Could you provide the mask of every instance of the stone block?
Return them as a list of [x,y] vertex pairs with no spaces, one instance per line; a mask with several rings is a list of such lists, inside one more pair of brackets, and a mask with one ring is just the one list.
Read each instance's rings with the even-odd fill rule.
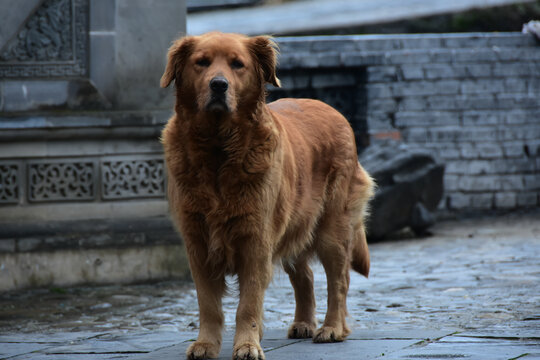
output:
[[467,48],[487,48],[490,41],[490,37],[481,36],[477,36],[471,35],[473,36],[456,36],[446,37],[442,39],[442,47],[449,48],[454,48],[458,49]]
[[492,70],[492,74],[497,77],[518,77],[529,76],[534,73],[535,69],[535,65],[530,62],[516,62],[506,63],[494,62]]
[[455,160],[460,158],[460,152],[457,146],[453,143],[442,143],[444,144],[439,144],[438,149],[439,147],[439,156],[444,160]]
[[532,110],[512,110],[514,111],[505,112],[503,116],[505,123],[511,125],[520,125],[528,123],[532,118],[536,117],[540,117],[540,111]]
[[520,78],[515,78],[509,77],[505,79],[504,78],[503,88],[500,92],[514,93],[527,92],[528,90],[528,84],[530,84],[532,79],[530,79],[526,81],[524,79]]
[[429,96],[424,100],[428,106],[426,108],[433,110],[451,110],[462,109],[456,103],[456,96],[452,96],[440,95],[435,95]]
[[357,41],[357,50],[364,51],[384,51],[402,49],[402,44],[401,39],[394,39],[382,38],[377,38],[369,39]]
[[483,209],[485,210],[494,208],[493,207],[494,194],[486,193],[484,194],[472,194],[471,197],[471,206],[476,209]]
[[[536,94],[540,93],[540,76],[537,77],[526,79],[527,89],[526,91],[530,94]],[[522,82],[523,82],[523,79],[517,79]]]
[[396,111],[398,106],[396,101],[395,100],[390,98],[384,99],[375,98],[368,102],[368,112],[375,111],[380,111],[392,113]]
[[504,156],[508,158],[512,158],[521,157],[524,155],[524,146],[522,142],[517,141],[515,142],[505,143],[503,146]]
[[459,141],[463,139],[465,135],[463,134],[465,133],[463,128],[459,126],[440,126],[438,127],[432,127],[428,130],[431,136],[431,140],[433,141],[450,142],[454,142]]
[[524,189],[528,191],[534,190],[536,191],[540,190],[540,174],[527,174],[523,176],[524,185]]
[[426,79],[441,79],[458,78],[462,78],[466,76],[465,70],[462,66],[461,68],[450,64],[429,64],[424,66],[425,74]]
[[89,75],[93,82],[104,97],[111,100],[115,98],[118,90],[116,86],[115,65],[116,60],[115,55],[115,43],[116,39],[114,33],[108,32],[91,32],[89,38],[90,53],[95,54],[99,54],[99,56],[92,56],[89,60]]
[[442,64],[454,62],[453,61],[454,57],[457,50],[455,49],[431,49],[433,50],[429,50],[430,62],[428,63],[444,63]]
[[358,53],[345,53],[341,54],[341,63],[345,66],[355,66],[378,65],[384,65],[386,64],[393,65],[385,60],[385,55],[379,52],[360,52]]
[[404,50],[402,51],[389,51],[384,54],[384,64],[394,65],[403,64],[422,64],[431,62],[431,58],[429,53],[425,50]]
[[495,207],[499,209],[504,209],[515,208],[517,204],[517,197],[516,193],[512,192],[504,192],[502,193],[496,193],[495,196]]
[[116,0],[116,10],[115,27],[116,31],[115,54],[116,95],[112,102],[120,109],[158,109],[162,108],[171,109],[173,102],[173,89],[160,89],[159,82],[165,68],[167,51],[172,41],[185,31],[185,1]]
[[14,80],[12,81],[3,81],[3,87],[4,111],[8,112],[27,111],[37,110],[45,108],[56,108],[66,106],[69,98],[68,82],[60,80],[56,81],[35,80],[29,81],[24,81]]
[[456,193],[451,193],[448,197],[449,201],[448,208],[453,209],[457,210],[469,208],[471,204],[471,195],[458,192],[454,192]]
[[[101,31],[114,31],[115,25],[116,4],[116,0],[91,0],[89,6],[90,4],[90,12],[89,16],[90,20],[90,32]],[[100,55],[103,53],[99,53]]]
[[537,205],[538,204],[539,194],[536,192],[525,192],[523,193],[518,193],[517,196],[517,202],[518,206],[525,207],[533,207]]
[[408,111],[425,110],[428,106],[428,102],[422,97],[405,97],[400,101],[398,106],[400,111]]
[[502,120],[499,112],[487,111],[464,111],[462,118],[463,120],[463,125],[466,126],[475,125],[473,126],[482,125],[496,125],[502,123]]
[[465,169],[463,173],[472,174],[470,175],[486,174],[490,174],[494,172],[493,163],[492,161],[482,160],[472,160],[474,161],[469,161],[463,162],[467,165],[465,165]]
[[475,80],[465,80],[461,81],[460,86],[460,92],[463,94],[468,94],[491,93],[499,93],[505,91],[505,81],[500,79],[479,79]]
[[515,32],[510,33],[501,33],[489,35],[489,43],[491,46],[506,47],[518,47],[516,48],[534,46],[536,43],[534,36],[531,34],[526,34]]
[[446,174],[467,174],[468,172],[469,163],[468,161],[460,160],[450,160],[446,162]]
[[478,192],[495,191],[500,189],[500,184],[498,176],[488,175],[466,176],[460,176],[458,183],[458,190],[469,192]]
[[481,127],[470,127],[463,130],[463,140],[467,140],[477,142],[483,141],[488,142],[494,142],[498,141],[498,130],[496,127],[485,126]]
[[491,66],[488,62],[483,64],[469,64],[463,65],[465,68],[466,75],[469,77],[476,78],[488,78],[492,76],[492,71]]
[[503,141],[522,140],[532,140],[540,138],[540,124],[531,124],[527,123],[522,125],[516,126],[506,126],[498,128],[498,139]]
[[509,102],[513,108],[521,109],[530,108],[535,110],[540,108],[540,96],[534,93],[530,94],[513,94],[501,93],[497,95],[498,102],[502,102],[506,99],[513,100],[513,102]]
[[356,50],[364,50],[362,45],[366,42],[351,40],[353,39],[341,38],[333,39],[332,37],[328,37],[321,41],[313,41],[310,48],[313,53],[336,52],[353,52]]
[[492,171],[502,174],[518,174],[531,173],[536,170],[536,165],[534,159],[524,158],[515,158],[513,159],[500,159],[492,160]]
[[425,143],[429,141],[428,131],[425,128],[421,127],[418,127],[414,128],[409,128],[405,129],[402,133],[404,138],[407,142],[416,143]]
[[424,34],[418,35],[414,37],[405,37],[400,40],[401,48],[406,49],[430,49],[439,48],[443,47],[444,41],[441,37],[433,37],[429,35]]
[[461,157],[465,159],[475,159],[479,158],[479,152],[475,145],[472,143],[464,143],[460,145],[460,149]]
[[476,110],[489,110],[498,109],[502,107],[500,102],[493,94],[487,93],[480,94],[472,93],[474,94],[461,95],[455,96],[455,108],[461,109]]
[[325,67],[337,67],[341,66],[341,54],[339,53],[323,53],[325,54],[321,54],[317,55],[318,61],[319,66],[324,68]]
[[414,231],[421,231],[432,224],[434,220],[430,212],[435,210],[443,195],[443,182],[444,166],[437,163],[430,152],[405,145],[403,142],[389,142],[385,144],[369,146],[360,156],[360,161],[366,169],[374,178],[378,186],[375,197],[371,204],[372,212],[369,221],[369,236],[373,238],[380,238],[390,233],[409,225]]
[[468,48],[464,49],[457,49],[453,57],[453,62],[465,62],[469,63],[488,62],[494,62],[498,61],[498,51],[495,49],[485,49],[487,48],[479,49],[471,49]]
[[15,239],[0,239],[0,253],[11,253],[15,252],[16,248],[16,244]]
[[488,159],[501,158],[503,155],[503,151],[499,143],[481,143],[476,146],[477,149],[481,159]]
[[21,238],[23,239],[18,239],[17,244],[17,251],[22,252],[28,252],[38,250],[42,243],[42,239],[38,238]]
[[315,56],[311,53],[306,53],[302,54],[298,54],[298,66],[310,69],[314,68],[318,68],[320,64],[319,63],[320,58],[317,56]]
[[394,96],[404,97],[405,96],[415,96],[430,95],[445,94],[445,95],[458,93],[459,86],[459,82],[455,80],[441,80],[437,81],[419,81],[397,82],[393,84],[392,89]]
[[291,37],[284,38],[278,38],[276,39],[282,54],[288,54],[304,52],[311,52],[311,48],[316,41],[310,40],[309,42],[309,38]]
[[367,94],[368,100],[380,98],[392,98],[392,92],[391,85],[389,84],[368,84],[367,87]]
[[406,64],[400,66],[401,72],[403,79],[408,80],[416,80],[423,79],[424,77],[424,70],[422,65],[412,64]]
[[350,74],[342,73],[326,73],[324,74],[316,74],[312,76],[311,83],[312,87],[317,88],[334,87],[338,87],[351,86],[355,85],[355,77]]
[[[526,152],[527,153],[529,157],[540,157],[540,138],[537,139],[527,140],[525,145],[524,146],[524,152]],[[537,169],[540,170],[540,168]]]
[[367,79],[368,83],[387,82],[397,81],[397,72],[395,66],[368,66],[367,69]]
[[454,191],[458,190],[458,185],[460,177],[458,175],[446,174],[444,177],[444,187],[445,191]]

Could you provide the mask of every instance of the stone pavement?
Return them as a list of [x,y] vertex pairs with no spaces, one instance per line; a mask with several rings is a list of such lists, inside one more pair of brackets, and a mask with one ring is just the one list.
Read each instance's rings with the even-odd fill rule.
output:
[[[265,298],[266,333],[262,344],[268,359],[540,359],[540,211],[523,215],[439,223],[432,229],[433,237],[384,242],[371,245],[372,267],[369,280],[352,273],[348,302],[352,334],[346,342],[332,344],[314,344],[307,340],[289,340],[284,337],[294,311],[293,293],[286,276],[278,270]],[[191,284],[164,282],[156,284],[65,289],[42,289],[0,295],[0,359],[183,359],[185,349],[196,336],[197,318],[195,293]],[[231,355],[236,297],[233,278],[231,294],[224,299],[226,318],[226,333],[220,359],[229,359]],[[324,318],[326,297],[324,272],[319,265],[314,265],[316,294],[319,320]]]
[[306,0],[302,1],[289,1],[281,4],[189,14],[187,18],[187,33],[191,35],[198,35],[209,31],[218,30],[225,32],[237,32],[249,35],[268,34],[276,35],[298,33],[303,33],[331,29],[378,24],[430,16],[459,12],[474,9],[529,2],[535,0],[455,0],[451,1],[441,0],[379,0],[375,1],[357,0]]

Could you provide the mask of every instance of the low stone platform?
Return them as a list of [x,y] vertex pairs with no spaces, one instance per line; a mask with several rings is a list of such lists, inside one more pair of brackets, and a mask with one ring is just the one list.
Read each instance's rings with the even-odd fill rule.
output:
[[[286,340],[286,330],[294,315],[294,296],[286,275],[277,270],[265,299],[265,335],[262,343],[267,359],[527,359],[540,359],[540,283],[538,279],[540,251],[540,212],[503,217],[439,223],[433,229],[433,237],[371,244],[372,266],[369,280],[352,273],[348,302],[350,316],[348,321],[354,331],[346,342],[332,344],[314,344],[309,340]],[[0,295],[0,359],[125,359],[132,360],[155,359],[182,359],[186,348],[196,336],[198,319],[196,294],[191,283],[163,282],[144,285],[40,289]],[[224,299],[226,333],[220,359],[230,359],[237,301],[234,279],[230,279],[231,294]],[[322,321],[326,308],[326,283],[323,269],[315,263],[314,270],[318,320]]]

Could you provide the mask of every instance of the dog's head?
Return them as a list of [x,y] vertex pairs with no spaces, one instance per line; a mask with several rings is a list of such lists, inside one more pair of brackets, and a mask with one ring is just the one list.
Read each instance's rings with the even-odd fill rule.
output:
[[234,113],[246,103],[260,100],[264,93],[264,87],[267,82],[279,87],[280,83],[275,71],[276,66],[277,46],[270,36],[247,37],[243,35],[214,32],[203,35],[185,37],[176,41],[169,50],[167,66],[161,80],[161,86],[166,87],[175,79],[178,100],[183,106],[198,112],[208,112],[221,114]]

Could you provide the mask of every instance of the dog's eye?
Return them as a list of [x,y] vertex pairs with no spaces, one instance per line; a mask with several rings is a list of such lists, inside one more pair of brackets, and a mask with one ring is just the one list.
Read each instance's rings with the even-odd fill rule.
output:
[[202,58],[196,61],[196,65],[203,67],[207,67],[211,64],[210,63],[209,59],[205,58]]
[[244,65],[242,61],[236,59],[231,62],[231,67],[234,69],[239,69],[244,67]]

